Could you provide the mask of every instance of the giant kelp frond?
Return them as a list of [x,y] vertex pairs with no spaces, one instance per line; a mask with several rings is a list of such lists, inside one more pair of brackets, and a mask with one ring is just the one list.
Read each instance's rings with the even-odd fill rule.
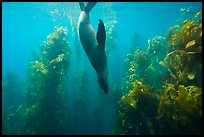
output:
[[195,14],[194,18],[190,20],[187,20],[183,21],[183,26],[181,27],[177,25],[174,26],[169,29],[169,34],[167,38],[166,42],[169,42],[169,49],[170,53],[172,50],[185,50],[193,52],[197,52],[200,51],[196,48],[202,48],[199,46],[203,46],[201,45],[202,41],[202,18],[201,18],[196,21],[195,18],[196,18],[203,13],[201,12],[197,12],[199,13]]
[[196,13],[193,19],[183,21],[183,25],[184,26],[180,27],[177,25],[174,26],[169,29],[169,35],[167,38],[166,42],[170,43],[169,44],[169,52],[166,56],[164,60],[165,61],[160,61],[160,64],[166,67],[170,70],[172,79],[174,79],[173,85],[174,84],[182,84],[187,85],[189,84],[189,80],[191,80],[191,84],[194,81],[200,81],[200,82],[198,82],[199,87],[201,85],[200,80],[201,78],[200,71],[201,73],[202,63],[201,57],[202,55],[202,18],[197,19],[200,14],[201,16],[202,12],[197,12],[199,13]]
[[[47,39],[39,46],[35,56],[33,60],[29,63],[28,68],[28,76],[26,92],[25,92],[27,104],[24,111],[25,124],[22,133],[25,134],[47,134],[51,131],[45,131],[44,128],[51,129],[59,127],[63,128],[66,123],[61,121],[66,118],[64,116],[66,111],[63,110],[65,105],[63,100],[66,94],[65,86],[64,82],[65,82],[69,67],[71,58],[71,50],[69,44],[66,39],[67,33],[67,29],[63,27],[56,27],[53,33],[47,36]],[[57,132],[54,130],[52,130],[53,134]]]
[[182,133],[199,134],[201,133],[201,122],[199,122],[202,118],[202,88],[199,88],[195,86],[189,86],[185,87],[184,85],[179,85],[177,89],[173,84],[169,84],[171,85],[167,85],[162,94],[158,108],[158,114],[162,116],[161,120],[167,121],[164,123],[169,123],[172,130],[176,130],[174,132]]
[[[157,116],[157,110],[156,110],[158,103],[158,99],[156,95],[150,92],[149,91],[149,86],[145,85],[143,85],[141,81],[136,80],[133,85],[134,88],[130,90],[127,94],[122,96],[118,103],[119,105],[119,114],[116,124],[117,127],[116,134],[153,134],[154,131],[152,131],[152,125],[156,124],[154,120],[153,121],[151,120],[156,118]],[[152,124],[147,124],[147,122]]]
[[159,80],[159,75],[162,75],[163,72],[162,71],[158,72],[157,70],[160,69],[160,65],[157,63],[162,60],[163,60],[166,54],[167,50],[167,49],[166,45],[162,44],[164,43],[164,37],[160,36],[156,36],[151,39],[148,40],[148,45],[147,50],[143,51],[139,49],[136,50],[127,54],[125,61],[126,65],[125,82],[125,88],[127,91],[131,89],[136,78],[137,79],[143,79],[143,83],[146,84],[151,85],[153,88],[157,88],[161,86]]

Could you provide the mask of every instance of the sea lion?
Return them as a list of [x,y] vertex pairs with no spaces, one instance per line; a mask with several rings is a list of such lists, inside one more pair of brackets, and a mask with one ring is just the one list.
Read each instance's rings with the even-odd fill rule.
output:
[[107,57],[105,51],[105,46],[106,34],[104,24],[102,20],[100,18],[99,21],[97,33],[95,31],[92,25],[91,24],[89,16],[89,13],[92,9],[95,6],[96,2],[87,2],[89,3],[85,7],[83,2],[79,2],[80,7],[81,11],[78,22],[78,33],[80,40],[80,41],[87,56],[91,64],[95,70],[97,74],[98,80],[98,82],[100,86],[107,95],[109,89],[108,84],[108,80],[107,61]]

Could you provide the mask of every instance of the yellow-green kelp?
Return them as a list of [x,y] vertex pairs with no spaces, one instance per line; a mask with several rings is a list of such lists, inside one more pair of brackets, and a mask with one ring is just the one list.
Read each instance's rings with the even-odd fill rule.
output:
[[53,33],[47,36],[47,40],[40,46],[36,52],[36,56],[33,59],[28,66],[28,75],[27,86],[25,96],[26,94],[26,101],[27,105],[24,111],[25,124],[22,133],[25,134],[58,134],[63,133],[64,128],[66,124],[66,118],[65,120],[66,112],[64,98],[66,95],[65,84],[64,83],[66,79],[65,78],[67,75],[71,57],[71,52],[69,44],[66,39],[67,33],[67,29],[63,27],[56,27]]
[[134,80],[134,88],[130,90],[128,94],[122,96],[118,103],[119,105],[118,117],[116,121],[114,134],[135,134],[133,135],[139,134],[154,134],[158,132],[154,130],[154,127],[158,127],[157,124],[158,124],[157,119],[157,107],[159,103],[159,100],[156,94],[152,94],[149,90],[150,90],[150,87],[146,85],[143,85],[141,81],[136,80],[135,82]]
[[149,85],[151,85],[153,90],[161,87],[160,82],[160,78],[164,73],[164,71],[157,71],[163,69],[159,63],[160,60],[161,62],[164,58],[166,54],[168,49],[167,48],[165,44],[164,46],[164,37],[160,36],[156,36],[151,39],[149,39],[147,43],[148,45],[147,49],[144,51],[143,51],[139,49],[136,50],[127,54],[125,61],[125,69],[126,69],[124,81],[125,81],[124,88],[127,92],[128,91],[132,88],[133,83],[135,80],[136,79],[143,79],[143,83]]
[[[159,59],[152,61],[152,59],[148,60],[150,53],[156,53],[151,50],[150,40],[148,42],[148,47],[146,51],[137,50],[134,52],[127,55],[126,61],[128,68],[125,75],[124,88],[124,94],[118,102],[119,106],[118,116],[115,125],[114,133],[117,134],[202,134],[202,17],[200,16],[203,12],[199,12],[194,15],[193,19],[183,21],[182,26],[176,25],[172,27],[168,30],[168,34],[163,43],[163,45],[168,45],[168,51],[163,59]],[[163,67],[163,69],[167,71],[161,75],[157,75],[154,77],[146,77],[148,74],[147,68],[156,64]],[[154,87],[148,79],[160,79],[159,84],[160,82],[161,86]],[[155,74],[156,73],[162,70],[153,66]],[[154,58],[155,54],[151,57]],[[137,69],[141,66],[141,69]]]

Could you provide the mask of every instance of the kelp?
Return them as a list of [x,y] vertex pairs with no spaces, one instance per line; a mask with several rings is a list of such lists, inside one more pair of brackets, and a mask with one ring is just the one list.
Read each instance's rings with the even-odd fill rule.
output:
[[[64,84],[66,81],[65,77],[67,76],[70,63],[71,54],[71,50],[69,44],[66,39],[67,33],[67,29],[63,27],[55,27],[53,33],[47,36],[47,40],[45,41],[39,46],[33,59],[28,65],[28,78],[26,82],[26,90],[25,94],[26,98],[26,106],[23,111],[23,114],[25,121],[24,127],[21,134],[56,134],[61,131],[63,131],[66,124],[66,117],[65,119],[66,112],[64,109],[65,105],[64,100],[65,95],[66,97],[66,92]],[[45,130],[45,127],[50,130]]]
[[[135,80],[135,88],[129,91],[128,94],[122,96],[118,103],[119,105],[119,109],[114,132],[116,134],[202,134],[202,121],[201,123],[202,115],[202,88],[194,86],[189,86],[185,87],[184,85],[180,85],[176,87],[172,84],[168,84],[164,89],[157,92],[150,92],[148,85],[144,85],[139,81]],[[162,93],[159,97],[157,93]]]
[[202,130],[202,121],[201,123],[202,115],[202,88],[199,88],[195,86],[189,86],[185,87],[184,85],[179,85],[177,89],[173,84],[171,84],[166,86],[166,87],[162,93],[160,101],[158,108],[158,113],[161,117],[161,123],[169,125],[168,128],[163,127],[162,130],[166,131],[170,134],[201,134]]
[[195,18],[196,18],[203,13],[201,12],[197,12],[199,13],[196,13],[193,19],[183,21],[183,25],[181,28],[177,25],[171,27],[169,31],[169,35],[166,40],[166,43],[169,43],[169,52],[166,56],[164,60],[159,63],[164,66],[170,70],[169,74],[174,81],[172,83],[175,85],[183,84],[186,85],[193,83],[198,83],[197,86],[201,86],[201,80],[202,58],[202,18],[201,18],[196,21]]
[[[167,37],[166,35],[166,40],[157,45],[158,36],[152,42],[148,39],[148,47],[146,51],[136,50],[132,53],[128,53],[125,61],[127,66],[126,71],[124,84],[126,88],[122,88],[126,91],[118,102],[119,106],[118,117],[116,121],[114,133],[117,134],[202,134],[202,59],[202,18],[199,18],[202,12],[199,12],[194,15],[193,19],[185,20],[182,25],[178,24],[169,28]],[[163,86],[153,86],[150,79],[160,79],[161,85]],[[168,46],[168,52],[161,54],[162,52],[158,49],[165,49],[164,45]],[[156,75],[154,74],[163,71],[162,75]],[[158,58],[163,55],[163,58]],[[160,64],[160,67],[156,66]]]
[[141,81],[136,80],[134,83],[135,87],[128,92],[128,94],[122,96],[118,103],[119,105],[118,117],[116,122],[114,134],[153,134],[158,131],[153,131],[153,126],[157,125],[157,121],[155,121],[157,115],[157,111],[156,106],[158,105],[159,101],[156,95],[149,92],[150,87],[146,85],[143,85]]
[[126,91],[130,90],[132,88],[132,84],[130,83],[134,82],[135,79],[143,79],[143,83],[146,84],[150,85],[155,89],[159,87],[161,87],[160,82],[159,76],[163,74],[163,72],[161,71],[159,72],[156,70],[161,69],[162,69],[158,62],[163,60],[167,51],[167,49],[163,43],[164,39],[164,37],[160,36],[156,36],[151,39],[148,40],[148,45],[147,50],[143,51],[139,49],[136,50],[127,54],[125,61],[126,65],[126,70],[125,77],[124,82],[125,80],[125,87]]
[[163,80],[165,86],[161,96],[160,101],[158,108],[158,113],[161,117],[161,124],[168,126],[162,128],[160,129],[169,134],[202,134],[202,127],[201,123],[202,115],[202,62],[202,18],[198,19],[197,17],[203,13],[199,12],[194,15],[193,19],[183,21],[183,26],[175,25],[169,29],[169,35],[166,40],[169,45],[169,52],[166,56],[164,60],[158,63],[167,68],[168,68],[169,72]]
[[[179,49],[180,50],[185,50],[193,52],[197,52],[201,51],[196,48],[200,48],[202,41],[202,18],[201,18],[196,21],[195,18],[196,18],[203,13],[201,12],[197,12],[199,13],[195,14],[194,18],[190,20],[187,20],[183,21],[183,26],[179,27],[181,26],[176,25],[170,28],[169,30],[169,34],[166,40],[166,42],[169,42],[169,52],[171,52],[173,50]],[[187,46],[188,48],[190,44],[192,48],[186,49]]]

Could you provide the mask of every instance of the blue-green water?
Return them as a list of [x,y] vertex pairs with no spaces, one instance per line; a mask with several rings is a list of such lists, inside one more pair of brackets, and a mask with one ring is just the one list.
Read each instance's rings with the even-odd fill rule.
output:
[[[107,35],[106,44],[106,51],[108,62],[108,71],[109,75],[108,80],[110,90],[108,94],[104,94],[97,81],[97,76],[95,71],[91,65],[80,43],[77,32],[77,24],[80,13],[79,2],[28,2],[3,2],[2,5],[2,95],[2,131],[3,134],[114,134],[115,124],[118,114],[118,102],[125,93],[123,86],[126,68],[125,60],[127,53],[137,49],[146,50],[148,46],[148,40],[158,35],[165,36],[169,28],[187,19],[191,19],[197,12],[202,11],[202,2],[98,2],[90,13],[90,20],[96,32],[98,25],[98,19],[102,19],[105,25]],[[59,99],[49,99],[49,92],[53,87],[49,84],[46,90],[42,88],[36,95],[33,100],[31,98],[36,90],[35,87],[28,88],[32,83],[29,67],[30,62],[42,58],[36,57],[34,51],[39,49],[39,46],[46,40],[48,35],[54,32],[55,26],[62,26],[67,28],[67,34],[65,38],[69,45],[71,52],[70,64],[66,69],[67,75],[60,74],[55,76],[63,76],[66,80],[62,85],[67,86],[63,90],[64,95]],[[32,117],[32,114],[25,116],[28,109],[36,104],[43,104],[40,95],[43,95],[45,101],[51,106],[45,116],[41,111],[34,112],[37,117]],[[26,123],[34,121],[42,121],[46,117],[50,117],[49,120],[39,123],[40,128],[31,125],[29,130],[25,128]],[[34,75],[39,80],[43,79],[45,83],[50,81]],[[59,126],[53,125],[52,120],[58,122]],[[52,81],[58,78],[50,76]],[[25,95],[26,91],[30,92],[30,95]],[[61,91],[57,84],[57,91]],[[51,107],[54,103],[57,107]],[[63,109],[60,107],[63,103]]]

